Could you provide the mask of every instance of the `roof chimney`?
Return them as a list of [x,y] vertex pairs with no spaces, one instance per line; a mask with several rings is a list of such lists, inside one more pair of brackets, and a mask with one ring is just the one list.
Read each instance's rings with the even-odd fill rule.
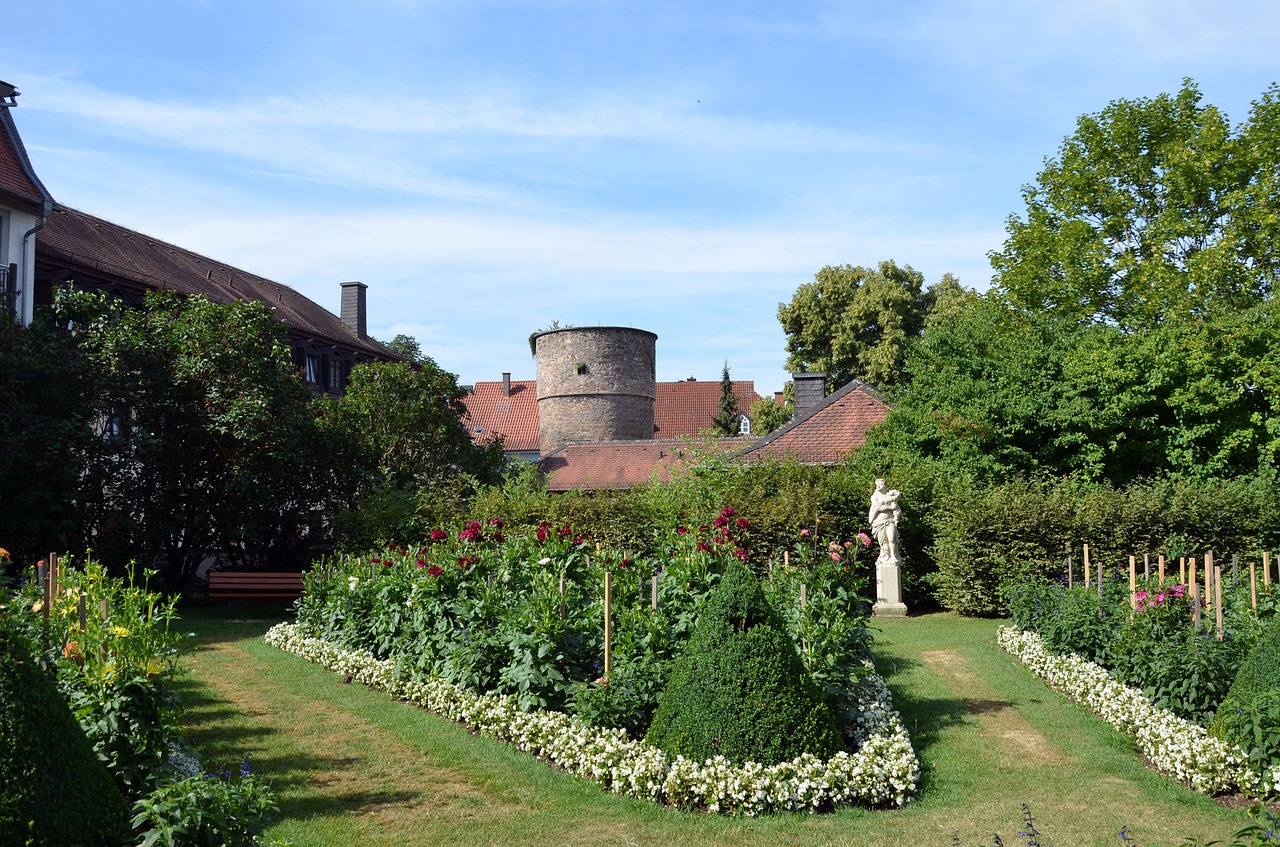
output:
[[794,389],[794,414],[797,418],[804,415],[820,404],[825,397],[825,384],[827,373],[792,373]]
[[511,372],[505,372],[502,374],[503,378],[503,397],[511,397]]
[[344,326],[361,340],[367,339],[366,308],[366,297],[367,285],[357,281],[341,283],[342,292],[340,317]]

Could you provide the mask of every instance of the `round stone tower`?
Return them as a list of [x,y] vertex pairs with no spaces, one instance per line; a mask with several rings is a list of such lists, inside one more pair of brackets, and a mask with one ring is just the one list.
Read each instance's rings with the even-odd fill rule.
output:
[[534,336],[541,455],[545,456],[572,441],[636,440],[653,438],[656,385],[655,354],[657,334],[644,330],[624,327],[573,327],[547,331]]

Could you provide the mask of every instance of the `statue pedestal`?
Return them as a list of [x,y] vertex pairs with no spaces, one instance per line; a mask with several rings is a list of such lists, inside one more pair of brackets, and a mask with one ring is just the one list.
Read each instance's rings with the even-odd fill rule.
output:
[[907,608],[901,599],[900,574],[899,564],[893,560],[886,562],[877,562],[876,569],[876,601],[872,609],[872,616],[877,617],[907,617]]

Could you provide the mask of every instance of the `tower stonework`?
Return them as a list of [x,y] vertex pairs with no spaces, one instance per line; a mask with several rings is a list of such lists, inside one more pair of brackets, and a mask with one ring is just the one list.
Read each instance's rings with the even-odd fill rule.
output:
[[656,388],[656,334],[645,330],[623,327],[573,327],[546,331],[534,336],[536,361],[540,451],[543,457],[572,441],[646,440],[653,437]]

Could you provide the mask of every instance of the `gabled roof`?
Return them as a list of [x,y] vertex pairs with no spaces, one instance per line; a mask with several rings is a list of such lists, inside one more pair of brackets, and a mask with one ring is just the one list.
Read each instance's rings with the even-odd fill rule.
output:
[[573,489],[620,489],[646,483],[653,479],[666,482],[671,479],[673,470],[707,451],[719,454],[730,452],[753,442],[750,438],[675,439],[575,443],[563,446],[537,463],[545,478],[548,491],[561,492]]
[[[511,396],[503,396],[503,383],[499,381],[478,381],[465,401],[468,411],[466,425],[474,441],[482,444],[496,434],[503,435],[505,450],[513,451],[539,450],[539,417],[536,380],[512,380]],[[684,380],[656,383],[654,414],[655,421],[654,436],[660,440],[696,436],[712,426],[712,418],[719,413],[721,390],[719,381]],[[759,398],[754,389],[754,381],[746,380],[732,383],[741,413],[748,414],[751,403]]]
[[484,444],[496,434],[503,436],[505,451],[539,451],[539,422],[536,385],[536,380],[511,380],[509,395],[504,395],[504,382],[477,382],[471,392],[464,400],[467,410],[463,423],[475,442]]
[[94,216],[57,204],[37,239],[37,256],[44,264],[65,268],[73,278],[78,270],[92,276],[122,282],[137,289],[172,290],[185,296],[202,295],[219,304],[242,300],[257,300],[275,307],[277,317],[297,335],[363,353],[380,360],[400,358],[372,338],[361,339],[345,327],[340,318],[292,288]]
[[[655,438],[676,438],[684,436],[695,436],[713,426],[713,418],[720,413],[721,385],[720,381],[697,381],[692,379],[678,382],[657,382],[654,408]],[[732,381],[732,390],[738,400],[738,412],[748,414],[752,403],[759,399],[754,388],[754,381]]]
[[842,461],[850,451],[865,444],[867,431],[873,426],[886,420],[890,409],[874,388],[856,378],[832,394],[802,416],[794,419],[742,453],[741,458],[748,461],[766,458],[792,458],[807,464],[833,464]]
[[0,195],[5,199],[27,207],[34,213],[40,213],[40,206],[52,206],[52,197],[36,175],[10,112],[13,105],[0,106]]

